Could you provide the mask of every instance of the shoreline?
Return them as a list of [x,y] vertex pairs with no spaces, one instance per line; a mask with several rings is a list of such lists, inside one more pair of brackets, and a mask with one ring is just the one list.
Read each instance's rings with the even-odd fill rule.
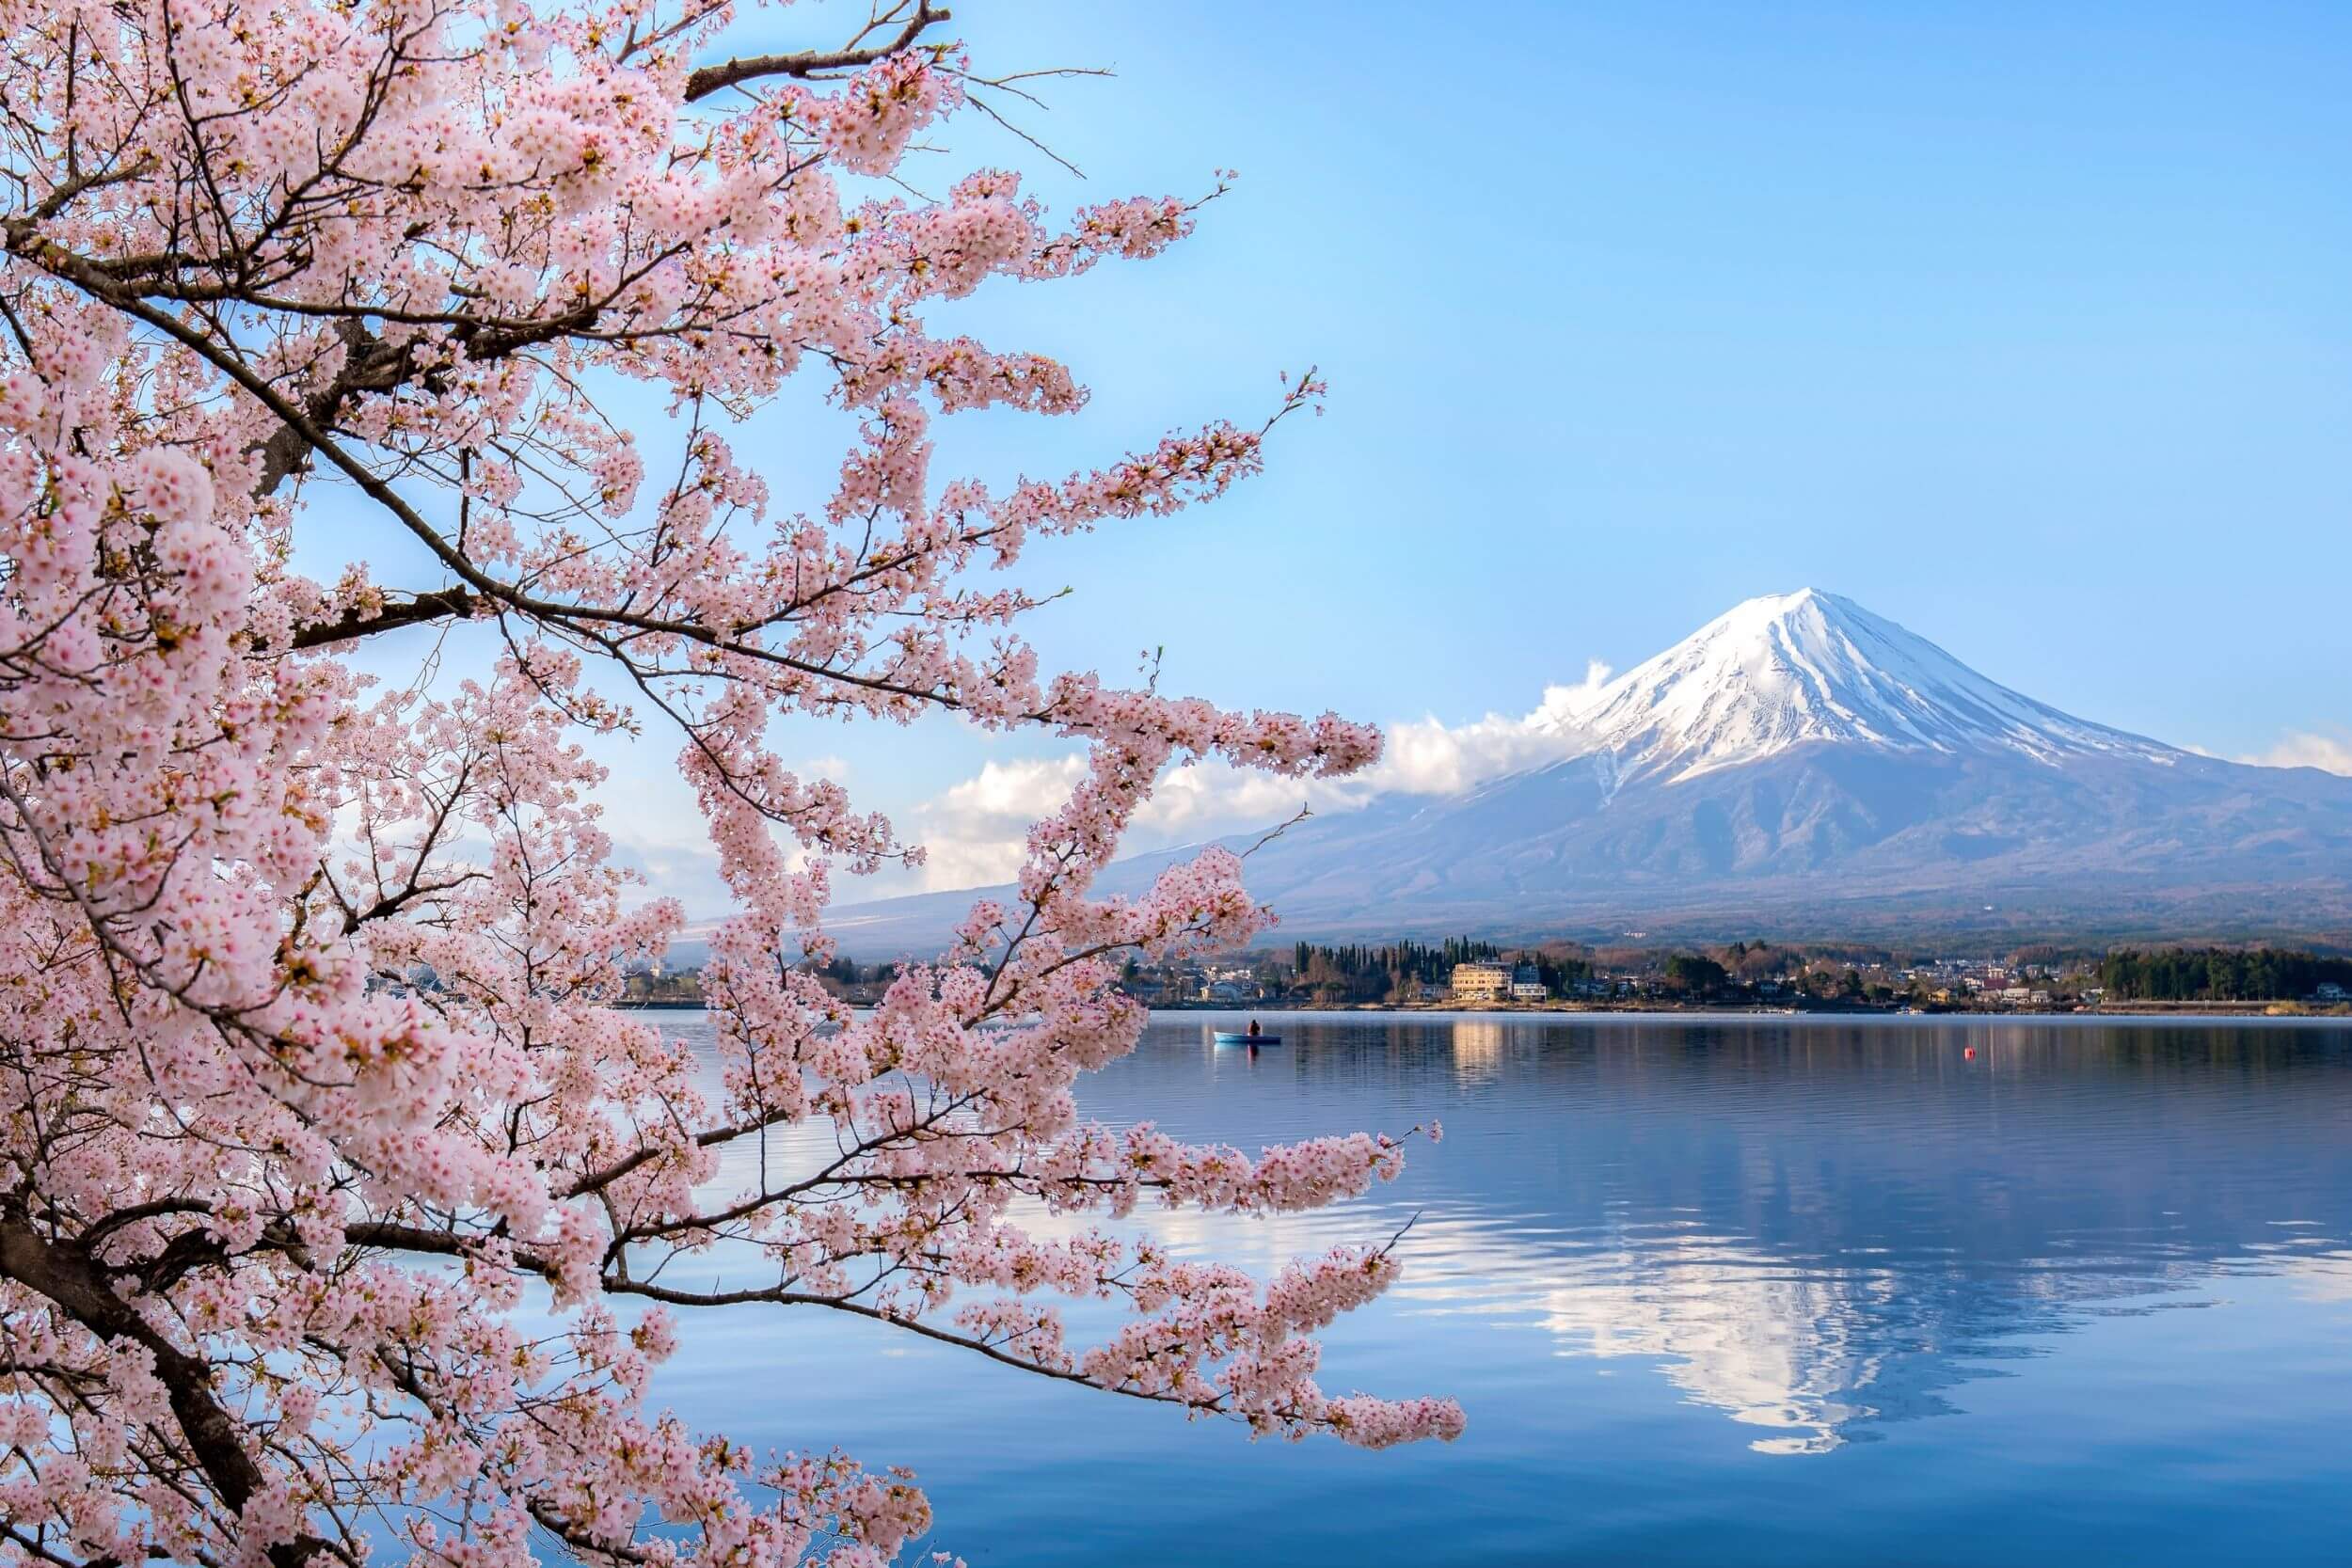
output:
[[1583,1013],[1706,1013],[1716,1018],[2305,1018],[2321,1022],[2352,1022],[2352,1003],[2320,1007],[2307,1002],[2112,1002],[2096,1006],[1867,1006],[1827,1004],[1823,1006],[1777,1006],[1760,1002],[1549,1002],[1514,1006],[1450,1006],[1442,1001],[1394,1006],[1387,1002],[1352,1002],[1336,1006],[1306,1006],[1291,1002],[1157,1002],[1148,1005],[1153,1013],[1436,1013],[1461,1018],[1554,1018]]
[[[1867,1021],[1883,1020],[1963,1021],[1982,1020],[2049,1021],[2092,1020],[2303,1022],[2352,1025],[2352,1005],[2322,1010],[2293,1003],[2130,1003],[2071,1009],[1833,1006],[1805,1007],[1731,1004],[1658,1003],[1476,1006],[1359,1005],[1322,1007],[1282,1004],[1240,1005],[1198,1003],[1147,1006],[1152,1015],[1374,1016],[1529,1019],[1588,1016],[1673,1016],[1751,1019],[1788,1018]],[[630,1001],[612,1004],[621,1010],[706,1011],[705,1001]]]

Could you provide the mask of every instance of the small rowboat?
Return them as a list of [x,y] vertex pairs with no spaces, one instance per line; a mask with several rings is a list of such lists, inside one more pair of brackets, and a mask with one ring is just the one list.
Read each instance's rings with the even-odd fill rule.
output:
[[1280,1043],[1280,1036],[1270,1033],[1263,1033],[1253,1036],[1244,1032],[1213,1031],[1215,1043],[1218,1045],[1265,1045]]

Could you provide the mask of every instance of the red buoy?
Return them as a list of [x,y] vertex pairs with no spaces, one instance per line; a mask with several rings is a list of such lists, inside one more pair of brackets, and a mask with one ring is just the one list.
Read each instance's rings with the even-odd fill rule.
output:
[[1964,1047],[1963,1057],[1967,1060],[1975,1060],[1976,1053],[1974,1046]]

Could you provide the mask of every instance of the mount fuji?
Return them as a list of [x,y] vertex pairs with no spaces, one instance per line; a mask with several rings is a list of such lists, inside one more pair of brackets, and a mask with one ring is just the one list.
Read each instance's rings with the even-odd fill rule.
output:
[[1982,677],[1932,643],[1840,596],[1808,590],[1746,601],[1654,658],[1548,715],[1565,736],[1581,736],[1598,766],[1618,782],[1650,778],[1676,784],[1817,744],[1885,752],[2010,754],[2050,764],[2078,756],[2123,756],[2171,766],[2191,753],[2063,714]]
[[[2352,780],[2316,770],[2233,764],[2071,716],[1982,676],[1933,643],[1845,598],[1810,589],[1745,602],[1616,679],[1561,695],[1536,722],[1555,758],[1444,799],[1391,793],[1295,827],[1251,859],[1250,887],[1282,914],[1284,937],[1731,935],[1880,937],[1984,930],[2080,937],[2254,935],[2352,928]],[[902,953],[932,945],[969,904],[970,894],[932,894],[838,911],[835,927],[852,951]],[[1122,861],[1104,875],[1104,891],[1139,889],[1182,848]]]

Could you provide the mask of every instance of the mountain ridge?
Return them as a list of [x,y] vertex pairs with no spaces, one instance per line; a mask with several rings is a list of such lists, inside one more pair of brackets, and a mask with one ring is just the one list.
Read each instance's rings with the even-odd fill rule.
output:
[[[1745,601],[1651,659],[1546,710],[1563,754],[1446,797],[1390,795],[1299,824],[1251,860],[1250,886],[1281,914],[1286,936],[1584,935],[1665,926],[1706,934],[1846,935],[1910,921],[2106,929],[2152,939],[2352,925],[2352,781],[2310,768],[2271,768],[2219,760],[2074,716],[1988,679],[1933,642],[1836,594],[1808,589]],[[889,956],[933,947],[976,895],[959,891],[882,901],[837,911],[832,928],[860,955]],[[1138,855],[1105,869],[1103,891],[1136,892],[1198,845]],[[1247,848],[1255,833],[1219,841]]]

